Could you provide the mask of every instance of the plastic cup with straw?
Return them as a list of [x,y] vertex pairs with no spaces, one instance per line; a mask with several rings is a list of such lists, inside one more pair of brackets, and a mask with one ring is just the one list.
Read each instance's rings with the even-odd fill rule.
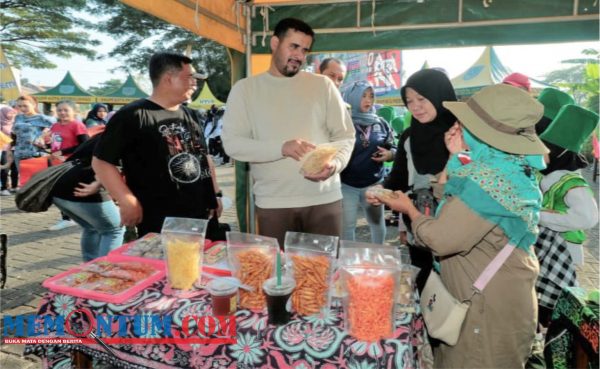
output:
[[281,287],[282,279],[282,274],[281,257],[281,253],[282,252],[278,251],[276,257],[276,271],[277,283],[277,287],[280,288]]
[[293,278],[289,277],[282,277],[281,255],[279,251],[276,256],[276,277],[268,279],[264,284],[263,287],[266,297],[268,313],[268,320],[269,324],[279,325],[288,323],[291,317],[291,312],[288,308],[288,301],[295,287],[295,282]]

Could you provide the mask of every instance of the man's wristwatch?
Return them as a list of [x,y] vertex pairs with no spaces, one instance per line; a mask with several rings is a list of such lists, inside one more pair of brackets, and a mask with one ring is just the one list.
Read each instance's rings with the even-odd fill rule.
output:
[[220,190],[216,192],[215,191],[215,196],[218,198],[222,198],[223,196],[223,194],[221,190]]

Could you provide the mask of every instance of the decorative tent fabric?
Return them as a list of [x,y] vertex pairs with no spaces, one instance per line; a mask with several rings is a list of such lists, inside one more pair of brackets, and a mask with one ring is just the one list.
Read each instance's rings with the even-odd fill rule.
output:
[[192,102],[188,105],[192,108],[199,109],[206,109],[204,110],[210,109],[211,106],[214,105],[218,107],[225,105],[226,104],[217,99],[209,88],[208,83],[204,83],[204,85],[198,97]]
[[124,105],[139,99],[148,97],[149,95],[142,90],[137,84],[133,78],[131,74],[129,74],[126,80],[121,87],[114,91],[106,95],[100,96],[97,97],[97,101],[103,103],[109,104]]
[[68,71],[62,81],[54,87],[46,91],[34,94],[38,101],[44,103],[55,103],[64,100],[71,100],[77,103],[91,103],[96,102],[96,97],[81,87]]
[[[501,83],[504,78],[512,72],[500,60],[493,47],[487,46],[476,62],[464,72],[451,80],[458,99],[464,99],[472,95],[484,87],[496,84]],[[537,94],[544,88],[552,86],[529,77],[531,84],[532,93]]]

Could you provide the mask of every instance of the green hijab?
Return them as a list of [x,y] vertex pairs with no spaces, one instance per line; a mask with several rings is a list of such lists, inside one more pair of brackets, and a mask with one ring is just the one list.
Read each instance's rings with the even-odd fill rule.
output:
[[[480,216],[503,229],[510,242],[517,247],[529,252],[531,245],[535,243],[538,232],[537,226],[541,207],[542,197],[534,172],[545,167],[542,155],[524,155],[510,154],[496,149],[486,144],[478,139],[463,126],[463,137],[470,150],[471,162],[463,165],[456,154],[452,155],[447,166],[448,175],[449,179],[445,186],[445,196],[455,196],[461,199],[466,205]],[[444,205],[443,201],[437,211]]]

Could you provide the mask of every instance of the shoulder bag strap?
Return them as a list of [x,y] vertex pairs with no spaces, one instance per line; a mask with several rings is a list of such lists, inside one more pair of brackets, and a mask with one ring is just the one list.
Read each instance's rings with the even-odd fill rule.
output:
[[476,293],[481,293],[486,286],[510,255],[515,248],[515,244],[507,243],[504,247],[496,256],[486,267],[480,275],[473,285]]

